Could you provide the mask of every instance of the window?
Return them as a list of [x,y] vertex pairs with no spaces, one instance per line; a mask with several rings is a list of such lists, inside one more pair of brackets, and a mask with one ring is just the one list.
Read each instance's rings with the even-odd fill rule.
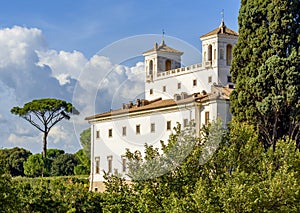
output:
[[140,124],[139,124],[137,125],[136,126],[136,134],[140,134]]
[[181,83],[179,82],[177,86],[178,86],[178,89],[181,89]]
[[208,48],[208,61],[212,61],[212,45],[209,45]]
[[122,129],[122,136],[126,136],[126,126],[123,126]]
[[232,83],[232,77],[231,76],[227,76],[227,81],[228,83]]
[[127,164],[126,160],[126,156],[122,155],[124,156],[121,156],[122,162],[122,172],[126,172],[126,168]]
[[232,45],[230,44],[228,44],[226,50],[226,65],[229,66],[231,65],[232,55]]
[[208,125],[209,123],[209,112],[205,112],[205,125]]
[[154,61],[150,60],[149,65],[149,75],[152,75],[153,73],[153,62]]
[[167,130],[171,130],[171,121],[167,121]]
[[95,173],[98,174],[100,173],[100,157],[95,157]]
[[211,83],[212,81],[212,76],[209,76],[208,79],[208,83]]
[[165,71],[171,70],[171,60],[167,59],[169,60],[166,60],[165,65]]
[[151,133],[154,133],[155,131],[155,123],[151,123]]
[[112,129],[109,129],[108,132],[108,136],[111,137],[112,137]]
[[97,130],[96,133],[96,138],[99,139],[100,137],[100,130]]
[[164,91],[162,92],[166,92],[166,86],[163,86],[162,90]]
[[96,193],[98,191],[98,187],[95,187],[94,190]]
[[193,86],[197,86],[197,80],[195,78],[193,81]]
[[153,93],[153,89],[150,89],[150,95],[154,94]]
[[108,173],[112,173],[112,156],[108,156],[107,158],[108,162]]
[[188,126],[188,119],[184,119],[183,122],[183,126],[186,127]]

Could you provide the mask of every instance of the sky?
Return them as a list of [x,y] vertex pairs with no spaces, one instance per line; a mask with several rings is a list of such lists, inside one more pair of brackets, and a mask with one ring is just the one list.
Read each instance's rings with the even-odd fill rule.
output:
[[22,147],[29,150],[33,153],[39,153],[42,149],[42,136],[40,132],[23,119],[10,113],[10,109],[14,106],[22,106],[31,100],[48,97],[62,99],[72,103],[80,112],[80,116],[73,116],[70,121],[63,121],[52,129],[48,138],[48,148],[57,148],[73,153],[80,149],[79,136],[82,130],[90,127],[84,117],[119,107],[123,103],[143,96],[144,83],[144,68],[142,52],[152,48],[154,42],[161,42],[163,30],[165,34],[164,39],[168,45],[184,52],[183,61],[185,65],[201,62],[201,44],[199,37],[219,26],[222,18],[221,11],[224,10],[224,18],[226,26],[238,32],[238,23],[237,19],[240,4],[240,0],[213,0],[209,1],[199,0],[186,1],[178,0],[154,0],[150,1],[138,0],[117,0],[113,1],[105,0],[54,0],[50,1],[30,0],[23,1],[15,0],[2,0],[0,10],[0,148]]

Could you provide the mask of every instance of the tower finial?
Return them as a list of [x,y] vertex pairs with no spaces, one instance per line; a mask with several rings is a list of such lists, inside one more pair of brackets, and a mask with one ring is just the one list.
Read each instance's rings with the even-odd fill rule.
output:
[[221,13],[222,19],[222,24],[224,21],[224,9],[222,9]]
[[225,26],[226,28],[224,21],[224,9],[222,9],[221,13],[222,21],[220,25],[220,27],[222,31],[221,31],[223,34],[224,30]]
[[165,32],[163,28],[162,31],[162,45],[165,45]]

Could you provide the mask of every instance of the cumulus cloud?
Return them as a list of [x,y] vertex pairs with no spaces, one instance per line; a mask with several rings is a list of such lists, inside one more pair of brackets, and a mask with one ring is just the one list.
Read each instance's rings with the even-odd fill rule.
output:
[[54,50],[50,50],[46,51],[37,51],[37,54],[39,58],[39,62],[36,64],[42,67],[46,66],[50,67],[52,71],[52,75],[57,79],[58,79],[60,84],[63,85],[67,83],[70,83],[70,78],[78,79],[83,67],[84,67],[87,62],[87,60],[82,53],[81,53],[77,51],[70,52],[60,51],[58,52]]
[[93,114],[121,106],[122,102],[127,102],[144,91],[143,83],[144,79],[143,68],[143,63],[139,62],[135,66],[131,67],[115,64],[112,63],[110,58],[99,55],[95,55],[88,60],[82,53],[75,51],[71,52],[52,50],[47,48],[46,42],[40,29],[15,26],[11,28],[0,29],[0,97],[2,105],[0,109],[0,147],[9,147],[18,146],[26,148],[34,152],[40,152],[42,145],[42,133],[36,129],[26,121],[10,113],[10,109],[14,106],[23,106],[23,104],[34,99],[50,97],[72,101],[74,106],[81,112],[79,116],[72,116],[72,122],[66,121],[60,123],[51,130],[49,137],[49,147],[63,149],[68,152],[72,152],[77,151],[80,147],[78,139],[80,134],[83,129],[89,127],[84,118]]

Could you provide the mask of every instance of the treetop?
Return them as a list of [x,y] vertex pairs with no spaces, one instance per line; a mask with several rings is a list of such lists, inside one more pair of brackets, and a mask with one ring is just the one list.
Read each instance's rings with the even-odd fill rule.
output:
[[27,114],[31,112],[38,112],[42,114],[46,113],[48,111],[57,111],[62,110],[68,113],[77,114],[79,114],[79,112],[72,104],[62,100],[50,98],[43,98],[45,99],[40,99],[34,100],[25,104],[22,108],[20,107],[14,107],[11,109],[11,113],[22,116]]

